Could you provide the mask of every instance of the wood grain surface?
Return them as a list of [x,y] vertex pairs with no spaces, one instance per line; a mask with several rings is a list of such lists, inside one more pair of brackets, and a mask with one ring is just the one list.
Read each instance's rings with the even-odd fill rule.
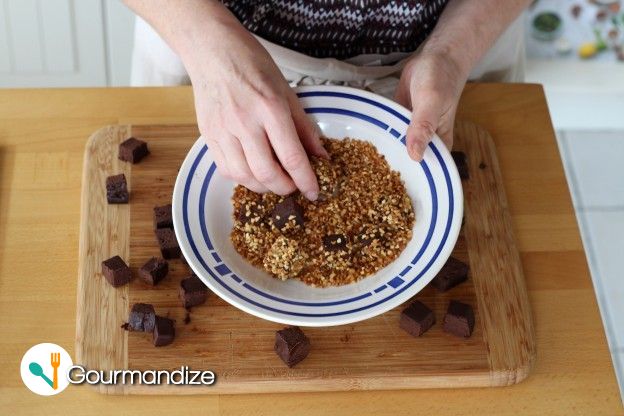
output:
[[462,95],[457,117],[484,126],[494,140],[533,315],[537,354],[530,376],[519,384],[503,388],[482,388],[231,395],[159,396],[132,396],[102,395],[89,386],[72,386],[55,397],[38,397],[26,389],[19,376],[20,359],[27,349],[40,342],[54,342],[64,347],[75,358],[77,271],[80,222],[82,167],[87,137],[102,126],[120,124],[155,124],[194,123],[195,117],[191,88],[52,89],[0,90],[0,317],[0,330],[3,335],[0,345],[0,414],[36,415],[101,414],[168,415],[191,411],[216,415],[257,414],[340,415],[366,414],[412,415],[416,414],[457,415],[620,415],[624,413],[565,177],[541,86],[517,84],[469,84]]
[[[170,260],[170,275],[155,288],[136,278],[127,287],[116,289],[107,284],[99,269],[101,261],[118,253],[129,262],[135,276],[139,267],[159,252],[153,229],[153,207],[170,203],[176,174],[187,152],[198,136],[196,126],[110,126],[99,130],[89,138],[84,165],[82,226],[78,292],[76,360],[91,369],[176,369],[185,364],[192,369],[211,369],[219,378],[213,387],[121,385],[100,387],[102,392],[145,394],[197,394],[359,390],[513,385],[527,376],[534,359],[535,345],[527,293],[493,142],[487,132],[472,123],[458,122],[456,148],[467,153],[470,179],[464,182],[466,212],[463,229],[453,255],[471,265],[470,280],[443,294],[428,287],[415,297],[434,309],[438,323],[422,337],[415,339],[397,327],[403,305],[375,318],[349,325],[324,328],[305,328],[312,341],[312,354],[292,370],[285,366],[273,351],[275,331],[283,326],[246,314],[212,294],[207,304],[194,308],[188,316],[178,297],[180,280],[189,274],[190,269],[179,260]],[[176,321],[176,339],[170,347],[154,348],[149,334],[128,333],[120,327],[127,317],[118,315],[138,302],[154,304],[158,314],[169,316]],[[444,332],[441,323],[450,298],[473,305],[477,323],[472,338],[460,339]],[[129,205],[108,205],[104,197],[103,178],[121,171],[125,173],[132,191]],[[131,135],[147,141],[150,157],[135,165],[121,163],[115,158],[118,144]],[[192,322],[183,324],[187,315]]]

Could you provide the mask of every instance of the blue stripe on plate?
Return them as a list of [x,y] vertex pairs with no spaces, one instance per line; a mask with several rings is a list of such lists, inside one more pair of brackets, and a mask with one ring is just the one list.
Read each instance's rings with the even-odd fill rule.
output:
[[[439,152],[433,143],[429,144],[440,164],[444,174],[449,195],[449,214],[442,239],[433,257],[414,279],[391,295],[374,303],[350,310],[331,313],[304,313],[280,310],[257,302],[228,287],[210,268],[200,256],[190,230],[188,219],[188,197],[191,183],[198,165],[207,150],[205,146],[200,150],[189,171],[185,185],[183,199],[183,219],[185,231],[193,252],[201,265],[209,274],[229,292],[251,304],[267,310],[287,315],[306,317],[321,317],[343,315],[358,312],[381,304],[403,292],[417,281],[425,274],[439,255],[448,237],[450,229],[454,207],[453,191],[449,173]],[[299,93],[299,96],[332,95],[347,96],[352,99],[370,103],[378,107],[386,109],[408,124],[409,120],[391,108],[366,98],[348,94],[324,92]],[[204,181],[200,198],[200,227],[206,244],[210,244],[203,213],[206,192],[215,167],[213,163]],[[437,194],[430,173],[428,178],[432,193],[436,195],[433,199],[435,209],[430,228],[424,247],[430,242],[437,213]],[[382,128],[386,124],[365,115],[357,117],[368,121]],[[353,115],[351,111],[339,109],[332,109],[341,111],[330,111],[335,114]],[[421,249],[411,264],[416,263],[425,250]],[[375,293],[381,292],[386,287],[385,285],[375,290]],[[370,297],[370,292],[355,298],[360,298]],[[324,306],[324,304],[306,304],[306,306]],[[403,280],[397,276],[390,281],[398,284],[397,278]],[[429,170],[425,163],[420,163],[424,170]],[[327,302],[332,305],[337,302]],[[317,107],[316,112],[320,112]]]

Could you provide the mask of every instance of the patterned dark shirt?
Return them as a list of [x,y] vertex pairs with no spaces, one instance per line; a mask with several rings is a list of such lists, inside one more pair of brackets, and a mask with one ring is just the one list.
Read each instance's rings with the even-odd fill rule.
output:
[[249,31],[269,41],[314,57],[329,57],[344,59],[363,54],[388,54],[394,52],[413,52],[433,29],[448,0],[255,0],[221,0]]

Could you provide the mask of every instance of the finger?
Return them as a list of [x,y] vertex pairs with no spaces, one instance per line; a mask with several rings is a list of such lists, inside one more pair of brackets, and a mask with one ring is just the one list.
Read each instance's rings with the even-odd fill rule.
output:
[[418,161],[422,160],[425,151],[428,144],[437,130],[441,112],[441,103],[436,94],[426,93],[421,94],[416,94],[412,95],[412,103],[413,107],[412,114],[412,118],[407,130],[406,137],[408,152],[412,159]]
[[241,140],[241,144],[251,171],[255,178],[264,186],[271,191],[277,194],[284,195],[291,193],[297,189],[292,180],[287,176],[280,165],[276,160],[264,131],[259,138],[257,134],[254,138],[247,137]]
[[451,109],[441,117],[441,121],[439,126],[437,130],[437,133],[447,148],[451,151],[453,144],[454,123],[457,107],[457,105],[453,105]]
[[214,160],[216,164],[217,169],[222,176],[227,177],[231,177],[225,161],[225,158],[221,149],[216,140],[212,139],[206,139],[207,145],[208,145],[208,149]]
[[266,131],[270,142],[282,166],[292,179],[299,190],[303,193],[306,198],[313,201],[317,199],[319,190],[317,179],[312,169],[306,153],[298,137],[290,112],[286,108],[286,111],[276,112],[272,112],[272,117],[265,125]]
[[329,159],[329,155],[324,147],[320,138],[320,133],[316,125],[308,116],[303,109],[296,95],[293,93],[289,98],[289,104],[294,124],[300,140],[307,153],[315,156]]
[[255,192],[260,193],[267,192],[268,189],[255,179],[249,167],[241,145],[237,138],[231,135],[226,135],[220,140],[219,145],[223,152],[228,169],[230,178],[242,185]]

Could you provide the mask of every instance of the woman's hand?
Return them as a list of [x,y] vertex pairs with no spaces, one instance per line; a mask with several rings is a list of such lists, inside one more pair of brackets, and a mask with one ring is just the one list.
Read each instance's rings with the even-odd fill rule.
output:
[[400,103],[412,109],[412,119],[407,132],[407,146],[410,157],[420,161],[434,132],[437,132],[449,149],[453,142],[453,125],[458,102],[463,88],[471,70],[500,35],[532,0],[510,0],[503,2],[496,0],[453,0],[448,2],[433,31],[404,68],[395,98]]
[[148,20],[179,55],[192,80],[199,129],[206,140],[221,174],[257,192],[272,191],[281,195],[290,193],[298,188],[308,199],[316,200],[319,190],[316,177],[310,165],[307,153],[322,157],[327,157],[315,126],[303,111],[296,96],[267,52],[224,5],[215,0],[187,0],[180,2],[165,0],[124,0],[133,10]]
[[451,150],[453,143],[453,126],[458,102],[468,75],[456,64],[446,56],[441,54],[417,53],[407,64],[403,70],[399,84],[397,88],[395,98],[399,103],[412,110],[412,118],[407,131],[406,139],[408,152],[411,158],[418,161],[422,160],[426,148],[434,133],[438,134],[447,147]]
[[205,42],[199,45],[187,65],[193,86],[198,125],[221,174],[256,192],[272,191],[283,195],[291,193],[298,188],[309,200],[316,200],[319,190],[317,180],[309,162],[307,153],[326,158],[327,154],[322,145],[316,128],[301,107],[296,96],[267,52],[252,35],[235,21],[225,30],[217,45]]

